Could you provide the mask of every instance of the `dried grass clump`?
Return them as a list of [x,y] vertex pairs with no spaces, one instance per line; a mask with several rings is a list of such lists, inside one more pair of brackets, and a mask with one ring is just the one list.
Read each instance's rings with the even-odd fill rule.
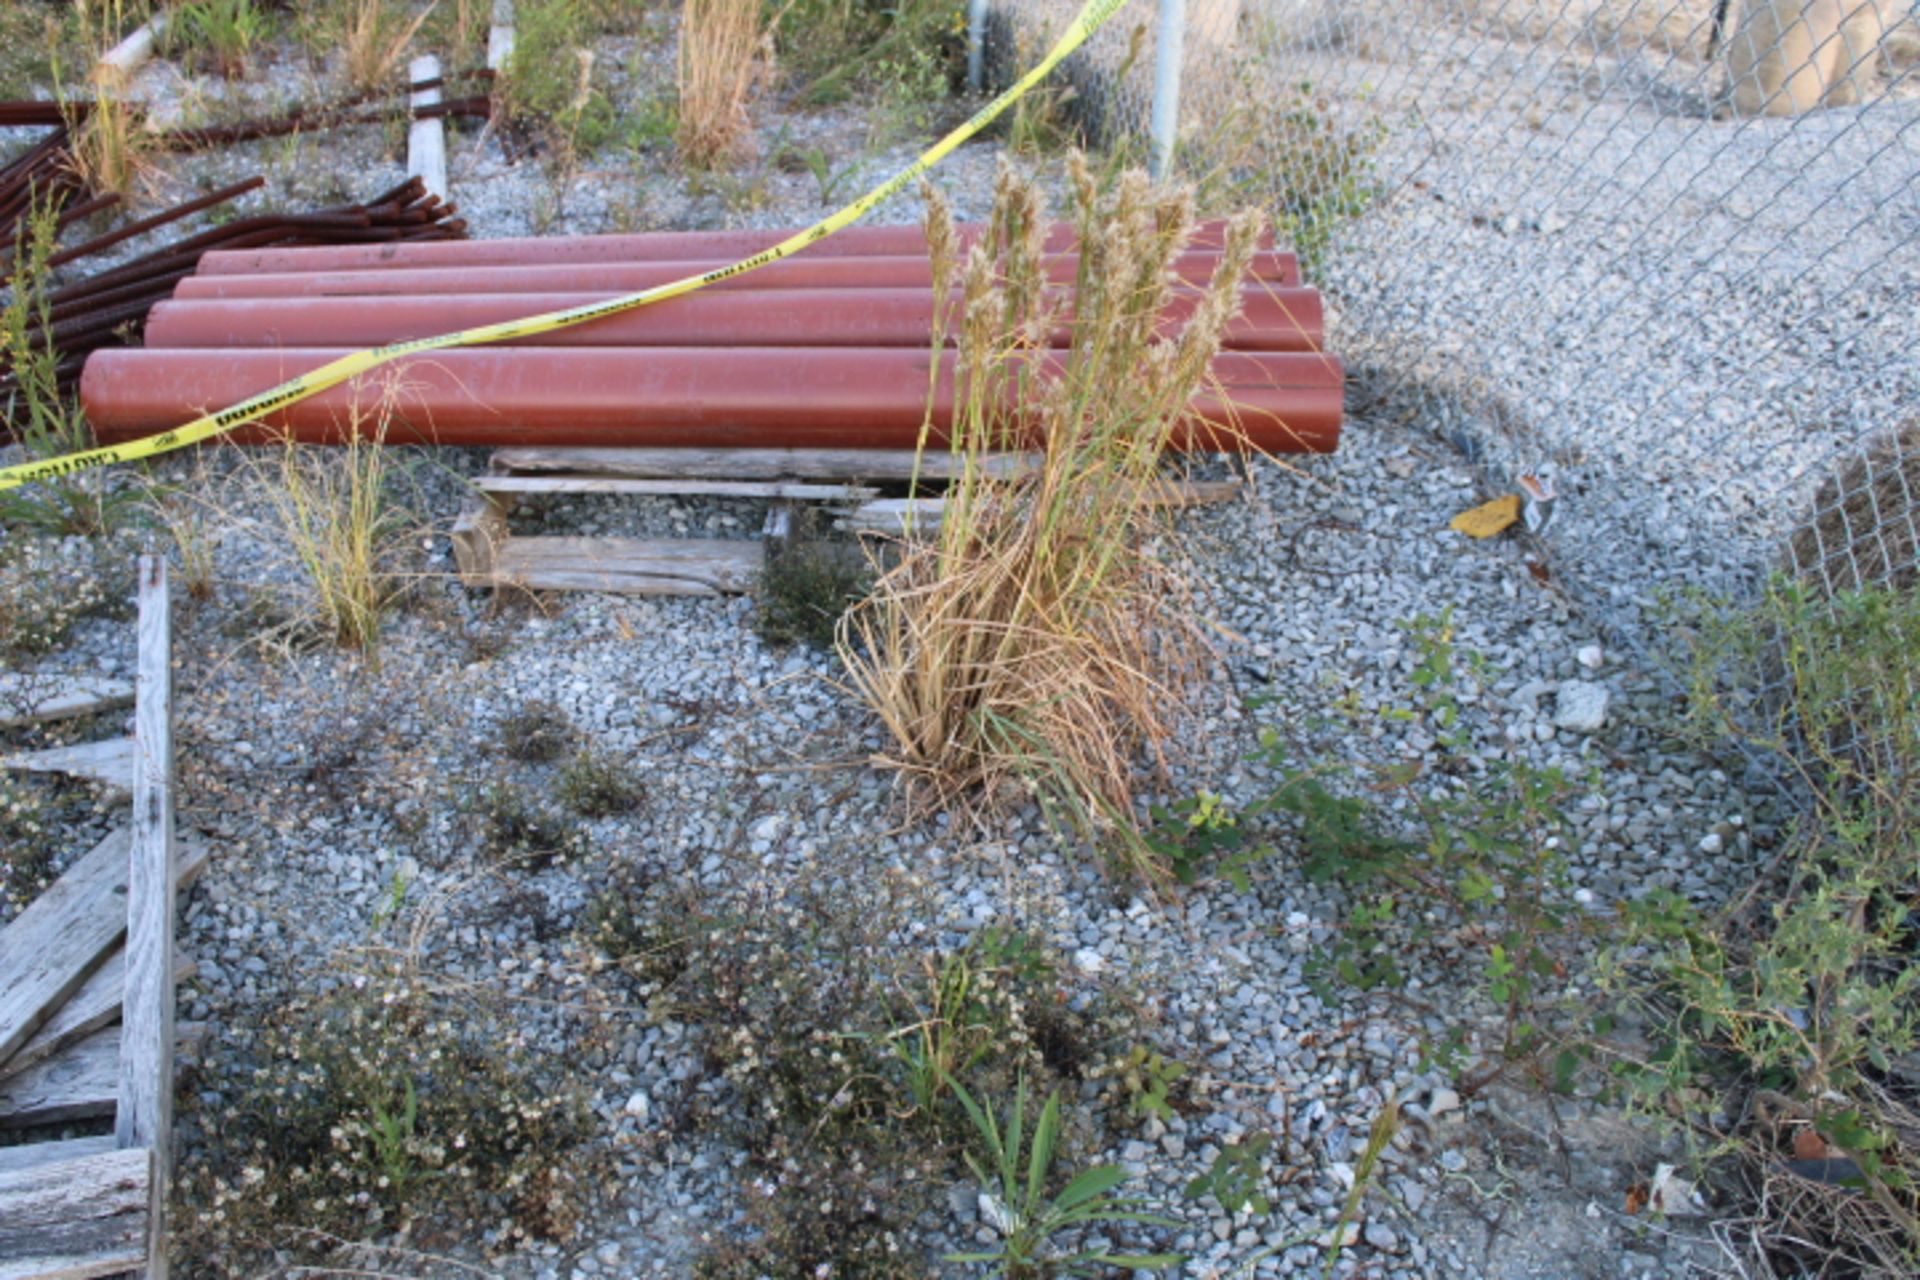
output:
[[705,171],[751,157],[755,148],[747,105],[755,89],[771,76],[774,56],[773,31],[779,17],[763,22],[760,0],[684,0],[678,63],[679,110],[677,139],[682,162],[690,169]]
[[[930,192],[928,230],[938,281],[958,281],[964,297],[950,445],[957,472],[937,530],[909,531],[871,595],[846,615],[838,643],[853,688],[876,710],[894,741],[886,762],[904,771],[928,802],[1004,804],[1032,795],[1080,835],[1112,844],[1127,869],[1152,876],[1162,870],[1135,827],[1135,789],[1143,761],[1164,770],[1192,689],[1211,667],[1211,648],[1179,546],[1151,500],[1176,428],[1204,384],[1263,224],[1251,212],[1234,219],[1223,264],[1190,324],[1174,338],[1155,332],[1171,291],[1170,264],[1193,230],[1191,193],[1155,190],[1139,172],[1103,189],[1078,153],[1071,160],[1082,261],[1073,297],[1072,349],[1042,359],[1065,298],[1044,288],[1040,261],[1047,217],[1035,189],[1003,170],[988,236],[956,273],[956,236],[945,204]],[[996,450],[1041,446],[1039,468],[1011,475],[987,464]]]
[[417,14],[410,15],[387,0],[352,0],[341,20],[339,39],[347,79],[356,90],[370,91],[386,87],[407,54],[415,37],[437,6],[431,5]]

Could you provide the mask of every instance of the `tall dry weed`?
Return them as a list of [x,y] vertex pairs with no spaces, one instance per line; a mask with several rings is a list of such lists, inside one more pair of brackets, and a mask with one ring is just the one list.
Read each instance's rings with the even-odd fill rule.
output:
[[[1195,688],[1209,670],[1213,656],[1188,567],[1154,497],[1166,483],[1162,465],[1239,304],[1240,286],[1263,223],[1251,212],[1233,220],[1222,266],[1187,327],[1169,337],[1160,319],[1174,288],[1169,267],[1194,229],[1191,193],[1156,189],[1137,171],[1102,185],[1077,153],[1070,158],[1082,254],[1068,351],[1044,352],[1068,299],[1045,287],[1041,258],[1048,217],[1033,186],[1003,169],[988,234],[961,263],[949,212],[930,191],[928,229],[938,280],[958,283],[965,304],[956,328],[957,366],[950,448],[956,473],[937,529],[909,531],[870,596],[846,615],[838,641],[851,686],[876,711],[893,740],[887,759],[933,805],[1005,805],[1036,796],[1057,820],[1114,850],[1126,868],[1153,878],[1163,872],[1136,827],[1135,793],[1144,769],[1165,770]],[[991,455],[1039,446],[1037,466],[1008,473]]]
[[678,146],[682,161],[690,170],[709,170],[752,157],[755,149],[748,105],[756,89],[771,76],[774,63],[773,34],[779,15],[764,21],[760,0],[684,0],[678,63]]

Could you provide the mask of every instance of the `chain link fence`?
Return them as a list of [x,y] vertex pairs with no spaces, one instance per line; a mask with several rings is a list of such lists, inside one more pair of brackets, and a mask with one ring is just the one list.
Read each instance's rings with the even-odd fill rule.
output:
[[[1859,0],[1197,0],[1137,0],[1076,60],[1074,103],[1100,140],[1137,140],[1154,128],[1156,85],[1172,168],[1218,196],[1262,199],[1297,246],[1332,305],[1331,343],[1354,367],[1357,412],[1397,415],[1440,434],[1485,469],[1496,492],[1530,475],[1555,493],[1543,531],[1557,576],[1616,637],[1643,649],[1657,638],[1657,595],[1691,585],[1738,593],[1776,569],[1800,575],[1821,590],[1916,586],[1920,491],[1920,5]],[[1001,11],[994,29],[1009,54],[1052,31],[1072,4],[1041,0]],[[1179,112],[1165,102],[1171,69],[1179,70]]]

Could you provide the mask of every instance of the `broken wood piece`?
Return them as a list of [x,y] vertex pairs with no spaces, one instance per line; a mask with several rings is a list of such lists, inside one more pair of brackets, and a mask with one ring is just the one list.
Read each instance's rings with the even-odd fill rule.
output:
[[[114,950],[92,973],[78,991],[54,1012],[19,1050],[0,1067],[0,1081],[64,1051],[101,1028],[120,1020],[126,974],[124,945]],[[173,979],[175,984],[190,978],[197,970],[196,962],[182,952],[175,952]]]
[[492,586],[498,548],[508,541],[508,516],[513,500],[511,495],[494,496],[474,493],[464,504],[449,533],[457,569],[462,581],[471,586]]
[[0,1175],[0,1280],[64,1280],[111,1275],[142,1267],[147,1258],[153,1154],[143,1148],[89,1154],[62,1161],[38,1164]]
[[[118,1110],[122,1028],[116,1025],[101,1028],[55,1056],[0,1081],[0,1128],[17,1128],[115,1115]],[[191,1058],[206,1035],[206,1023],[181,1022],[176,1024],[175,1053]]]
[[133,699],[133,686],[129,681],[86,675],[37,675],[0,672],[0,728],[9,728],[84,715],[131,705]]
[[[658,479],[910,481],[917,475],[929,479],[950,479],[959,472],[959,459],[944,450],[933,450],[920,457],[911,450],[811,449],[591,448],[510,447],[494,451],[492,465],[497,472],[571,472]],[[987,465],[992,474],[1009,475],[1036,468],[1043,456],[1037,453],[1001,453],[988,455]]]
[[764,564],[764,549],[759,542],[716,540],[647,541],[621,538],[531,537],[510,540],[496,547],[496,560],[491,576],[492,585],[541,590],[585,590],[617,593],[706,596],[746,592],[752,587]]
[[133,738],[120,737],[107,740],[46,749],[14,756],[0,761],[0,768],[31,772],[62,774],[89,779],[116,791],[126,792],[131,789],[132,755]]

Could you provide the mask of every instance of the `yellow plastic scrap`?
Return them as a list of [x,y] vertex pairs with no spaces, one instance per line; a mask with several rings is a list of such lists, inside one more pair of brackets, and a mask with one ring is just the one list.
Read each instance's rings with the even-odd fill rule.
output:
[[1486,539],[1497,535],[1518,522],[1522,515],[1523,498],[1514,493],[1495,499],[1456,516],[1449,524],[1452,529],[1477,539]]

